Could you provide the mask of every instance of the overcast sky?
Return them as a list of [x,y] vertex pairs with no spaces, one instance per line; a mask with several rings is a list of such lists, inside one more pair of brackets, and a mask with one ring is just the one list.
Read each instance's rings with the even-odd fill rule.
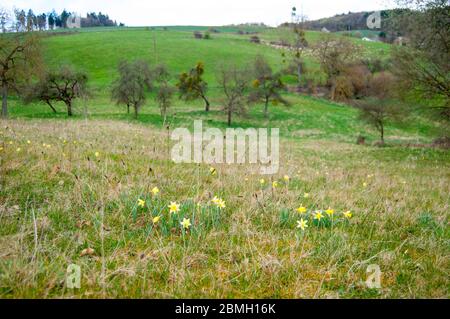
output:
[[392,7],[392,0],[305,0],[301,1],[293,0],[226,0],[222,1],[214,0],[91,0],[1,0],[0,6],[10,9],[14,7],[22,9],[32,8],[35,13],[48,12],[53,8],[58,12],[66,9],[72,12],[76,12],[84,16],[86,12],[99,11],[107,13],[111,18],[130,26],[181,25],[221,25],[251,22],[261,22],[275,26],[290,19],[290,10],[295,5],[299,11],[303,7],[303,12],[310,19],[314,19],[332,16],[339,13],[379,10]]

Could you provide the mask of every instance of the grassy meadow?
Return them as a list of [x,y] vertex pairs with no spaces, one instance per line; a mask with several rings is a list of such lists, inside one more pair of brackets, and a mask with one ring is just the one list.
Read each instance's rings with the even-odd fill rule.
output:
[[[245,65],[261,53],[277,71],[283,67],[281,51],[267,45],[250,43],[248,35],[238,35],[233,28],[218,28],[221,32],[212,34],[212,40],[195,40],[192,34],[196,27],[169,27],[168,30],[140,28],[90,29],[70,34],[55,34],[44,39],[45,60],[50,67],[70,63],[88,73],[91,99],[77,101],[74,118],[68,118],[62,104],[56,104],[59,112],[55,116],[45,104],[25,105],[15,97],[10,98],[10,119],[0,123],[0,298],[391,298],[449,298],[449,257],[450,153],[446,150],[422,147],[406,147],[408,143],[430,143],[444,129],[430,119],[416,115],[413,121],[386,126],[386,148],[371,146],[378,138],[377,132],[358,120],[356,110],[346,105],[308,96],[286,93],[290,106],[270,106],[270,119],[263,118],[262,105],[252,106],[247,116],[233,118],[235,127],[280,127],[280,173],[263,177],[251,165],[218,165],[174,164],[168,154],[172,145],[151,94],[136,120],[126,113],[125,107],[114,105],[110,98],[110,85],[117,75],[117,64],[122,59],[146,59],[150,64],[165,63],[174,76],[202,61],[205,65],[212,110],[205,114],[201,101],[185,103],[176,99],[169,118],[170,127],[192,127],[194,119],[203,119],[205,126],[226,128],[225,115],[220,111],[222,100],[215,73],[220,64],[235,63]],[[81,289],[69,289],[66,285],[66,270],[71,263],[81,266]],[[367,266],[377,264],[382,272],[380,290],[366,287]],[[387,44],[361,42],[368,56],[386,55],[390,50]],[[277,29],[258,29],[260,38],[270,41],[279,40],[285,33]],[[320,70],[312,55],[306,55],[307,68],[320,79]],[[356,137],[361,134],[368,137],[367,146],[356,145]],[[318,40],[319,32],[308,32],[308,42]],[[191,224],[186,230],[179,224],[188,218]],[[297,227],[299,221],[307,222],[303,230]],[[170,212],[171,202],[179,205]],[[215,197],[225,201],[220,206]],[[317,219],[317,210],[324,215]]]

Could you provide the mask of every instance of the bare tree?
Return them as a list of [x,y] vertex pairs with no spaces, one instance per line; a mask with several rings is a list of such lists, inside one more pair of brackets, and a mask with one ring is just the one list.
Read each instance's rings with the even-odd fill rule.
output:
[[232,123],[232,114],[245,114],[247,101],[246,96],[246,90],[248,89],[249,77],[250,72],[246,69],[240,69],[235,65],[231,66],[222,66],[219,71],[218,77],[218,81],[224,93],[225,99],[223,109],[227,116],[227,123],[230,127]]
[[411,100],[417,105],[439,111],[442,120],[450,121],[450,29],[449,25],[450,7],[448,0],[400,0],[399,3],[405,8],[409,8],[414,10],[405,10],[403,14],[397,18],[397,32],[402,31],[408,37],[408,45],[404,47],[397,47],[392,52],[394,71],[401,85],[402,97],[407,100]]
[[6,27],[7,25],[10,21],[10,15],[8,11],[4,8],[0,8],[0,24],[2,32],[5,33],[7,32],[7,28]]
[[274,73],[272,69],[265,59],[261,56],[257,56],[254,63],[254,74],[253,89],[250,95],[250,101],[253,102],[264,101],[264,114],[267,119],[268,117],[268,109],[269,103],[277,104],[281,103],[288,106],[288,102],[281,96],[280,92],[286,89],[281,79],[281,74],[277,73]]
[[127,112],[130,113],[130,106],[134,108],[134,117],[137,118],[139,110],[145,103],[146,99],[146,91],[152,89],[152,75],[148,63],[142,60],[138,60],[133,62],[123,61],[119,63],[119,78],[113,83],[112,90],[112,99],[116,101],[117,104],[125,104],[127,107]]
[[159,105],[160,110],[163,121],[163,125],[164,127],[167,119],[167,112],[171,105],[172,99],[175,92],[175,88],[169,84],[170,76],[169,72],[166,66],[162,64],[154,68],[153,72],[153,78],[157,85],[156,91],[156,99]]
[[290,56],[290,64],[288,68],[288,72],[295,71],[291,73],[296,74],[299,88],[301,85],[302,76],[305,70],[303,57],[304,53],[308,46],[308,43],[306,39],[305,26],[306,18],[303,14],[297,15],[297,10],[294,6],[291,13],[292,17],[292,22],[291,26],[293,37],[293,39],[288,52]]
[[76,71],[71,67],[67,65],[63,65],[58,70],[47,73],[32,89],[30,93],[26,96],[25,101],[30,102],[28,101],[38,100],[46,102],[55,113],[56,111],[51,102],[54,101],[59,101],[64,102],[67,108],[68,117],[73,115],[73,103],[75,99],[86,96],[88,76],[84,72]]
[[380,145],[384,145],[385,141],[385,127],[387,122],[397,122],[406,116],[403,107],[394,99],[394,95],[396,79],[391,73],[383,72],[376,75],[370,80],[369,87],[369,91],[370,97],[357,101],[356,104],[360,111],[359,118],[369,124],[375,127],[380,132]]
[[40,37],[34,34],[16,34],[9,36],[0,36],[0,84],[2,92],[2,117],[7,119],[8,113],[7,101],[9,90],[11,89],[20,92],[21,82],[27,82],[34,75],[39,74],[42,70],[42,63],[40,45]]

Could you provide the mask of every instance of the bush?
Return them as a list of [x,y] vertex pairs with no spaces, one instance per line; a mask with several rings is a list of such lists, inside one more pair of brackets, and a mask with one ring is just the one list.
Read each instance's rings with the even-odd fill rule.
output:
[[361,64],[355,64],[347,67],[344,73],[347,77],[351,83],[353,87],[353,93],[354,97],[360,98],[367,94],[367,90],[369,83],[371,73],[365,65]]
[[211,36],[209,32],[206,32],[204,36],[204,39],[208,40],[211,39]]
[[203,34],[201,32],[197,31],[194,32],[194,37],[197,39],[203,39]]
[[259,44],[260,42],[261,44],[261,41],[259,37],[257,36],[253,36],[250,38],[250,42]]
[[338,76],[335,80],[334,100],[339,101],[346,101],[350,99],[354,96],[354,87],[351,80],[347,77],[347,76],[343,75],[342,76]]

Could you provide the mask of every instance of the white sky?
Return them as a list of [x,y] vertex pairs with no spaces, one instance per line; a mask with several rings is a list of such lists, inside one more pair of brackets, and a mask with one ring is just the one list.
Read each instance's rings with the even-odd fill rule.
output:
[[76,12],[84,16],[86,12],[99,11],[108,14],[111,18],[130,26],[181,25],[207,25],[211,26],[252,22],[262,22],[274,26],[290,20],[290,10],[294,5],[300,10],[303,6],[303,12],[310,20],[319,18],[332,16],[339,13],[380,10],[392,7],[392,0],[270,0],[147,0],[52,0],[1,0],[0,6],[10,9],[14,7],[22,9],[33,9],[34,13],[49,12],[54,8],[58,13],[64,9],[72,12]]

